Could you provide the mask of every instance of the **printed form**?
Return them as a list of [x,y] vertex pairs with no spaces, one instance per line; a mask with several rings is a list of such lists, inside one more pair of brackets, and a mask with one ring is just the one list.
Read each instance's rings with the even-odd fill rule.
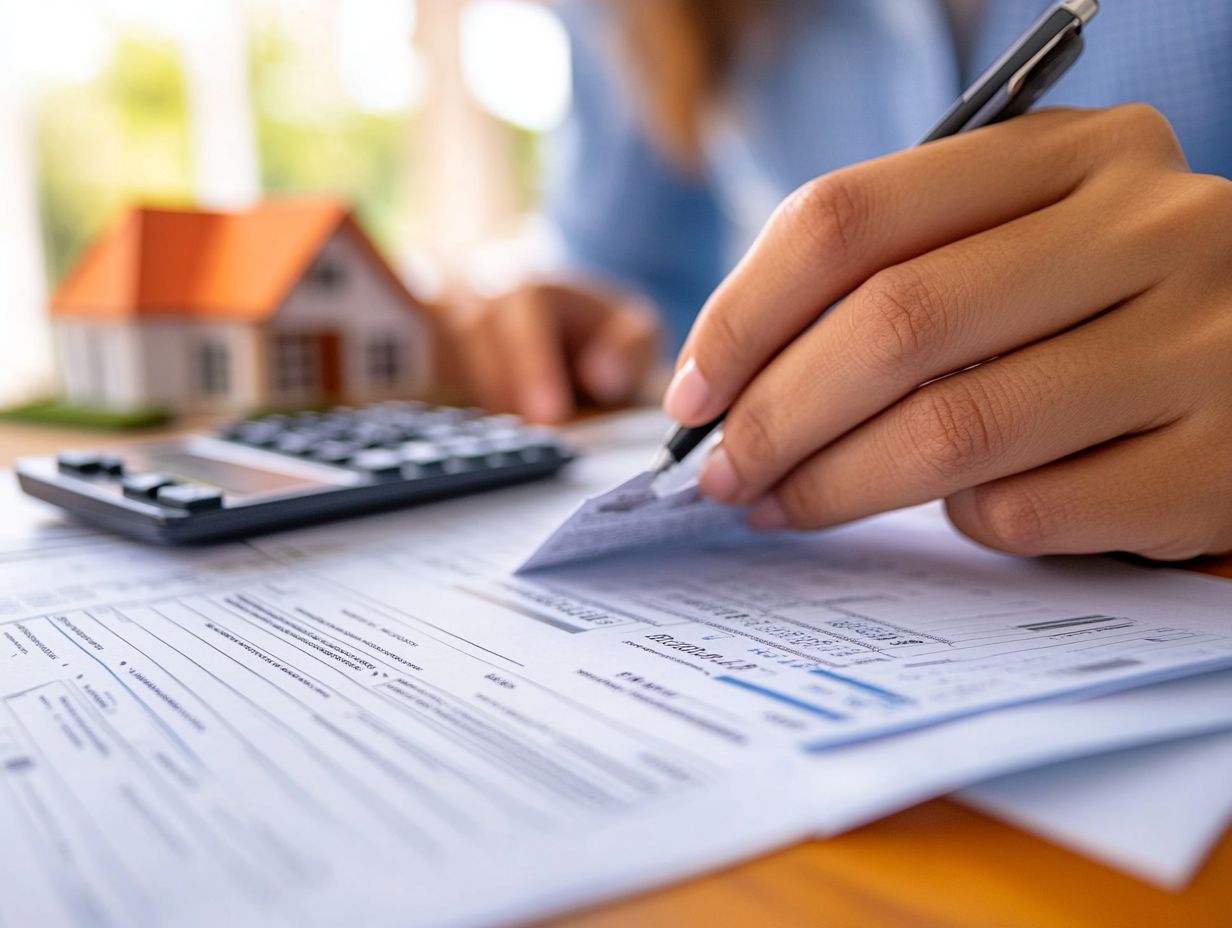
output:
[[[1183,582],[1161,583],[1130,567],[996,566],[1001,560],[954,560],[928,543],[938,527],[910,512],[813,538],[761,540],[754,548],[736,534],[679,557],[627,558],[522,575],[511,572],[578,498],[629,467],[627,455],[588,462],[562,486],[524,488],[236,545],[183,552],[156,550],[88,532],[54,532],[0,545],[0,833],[10,836],[0,848],[0,925],[454,924],[516,921],[686,875],[855,821],[924,792],[963,785],[954,779],[1014,768],[987,750],[950,751],[916,784],[889,778],[878,795],[861,756],[892,767],[896,740],[870,738],[910,728],[909,748],[995,728],[996,714],[937,724],[999,706],[1086,693],[1232,664],[1226,597],[1202,596],[1177,606]],[[1039,730],[1031,761],[1077,753],[1083,710],[1107,740],[1163,737],[1177,725],[1106,726],[1110,696],[1070,707],[1068,731],[1051,743],[1058,704],[1011,708],[1006,756],[1022,731]],[[1210,705],[1181,734],[1232,724]]]

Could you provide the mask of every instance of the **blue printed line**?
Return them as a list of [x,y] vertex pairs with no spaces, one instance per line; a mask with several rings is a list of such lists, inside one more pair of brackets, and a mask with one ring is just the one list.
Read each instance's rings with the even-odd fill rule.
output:
[[[150,704],[124,682],[111,666],[87,650],[52,619],[48,618],[49,624],[88,658],[96,662],[123,689],[137,702],[138,706],[148,714],[155,725],[160,728],[169,739],[176,743],[185,754],[200,767],[204,768],[205,764],[198,755],[183,739],[156,711]],[[145,657],[144,653],[103,625],[108,632],[138,653]],[[64,679],[57,681],[63,684],[72,682]],[[88,610],[79,610],[88,615]]]
[[823,669],[818,668],[809,672],[860,689],[894,704],[912,704],[914,700],[896,693],[889,691],[868,683]]
[[832,711],[797,699],[770,689],[765,688],[738,678],[730,676],[719,676],[715,679],[771,698],[819,716],[831,721],[844,721],[846,717]]

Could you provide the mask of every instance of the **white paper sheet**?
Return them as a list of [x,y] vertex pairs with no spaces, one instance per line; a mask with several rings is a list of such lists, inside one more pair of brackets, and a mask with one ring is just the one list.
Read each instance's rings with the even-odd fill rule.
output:
[[701,497],[695,482],[663,494],[656,492],[654,472],[643,472],[606,492],[585,500],[531,555],[518,569],[517,573],[527,573],[634,551],[642,552],[696,545],[699,540],[711,541],[732,534],[747,535],[742,510],[719,504]]
[[[1004,777],[964,791],[958,795],[966,803],[1167,889],[1182,889],[1193,877],[1232,819],[1232,733],[1225,732],[1089,757]],[[1223,698],[1232,701],[1232,680]]]
[[[0,828],[23,839],[0,844],[0,923],[29,924],[464,924],[521,920],[698,872],[819,831],[837,831],[910,801],[1043,760],[1232,724],[1232,701],[1205,698],[1206,715],[1150,709],[1162,703],[1138,690],[1079,703],[1025,706],[831,752],[804,752],[832,722],[816,713],[716,679],[778,651],[728,627],[663,617],[664,599],[638,600],[635,576],[620,599],[607,589],[554,588],[510,573],[537,534],[645,450],[597,456],[560,481],[237,545],[182,552],[151,549],[87,532],[30,532],[0,560]],[[908,566],[909,590],[927,592],[924,576],[1016,603],[1054,579],[1068,602],[1130,603],[1142,616],[1215,609],[1229,594],[1196,578],[1160,574],[1144,587],[1133,568],[1087,566],[1039,576],[1006,559],[912,547],[911,536],[938,530],[934,519],[906,513],[862,530],[880,533],[882,554]],[[688,623],[703,625],[700,652],[671,646]],[[870,562],[828,566],[867,584]],[[796,657],[774,667],[800,673]],[[850,555],[859,535],[841,540]]]
[[0,923],[19,925],[430,925],[510,920],[696,871],[803,836],[807,829],[786,793],[716,830],[709,823],[740,808],[773,771],[751,766],[777,760],[751,751],[739,736],[671,739],[663,728],[640,729],[594,699],[582,704],[527,674],[523,660],[431,626],[360,591],[280,565],[245,545],[182,553],[152,550],[105,538],[81,538],[75,546],[33,547],[0,563],[0,585],[13,593],[0,626],[0,821],[7,827],[0,851]]
[[810,729],[810,747],[820,749],[1039,699],[1098,693],[1197,671],[1232,666],[1232,631],[1225,607],[1191,606],[1178,622],[1169,602],[1149,593],[1141,603],[1121,596],[1113,576],[1101,582],[1084,570],[1081,601],[1053,584],[986,587],[981,580],[968,581],[948,564],[933,570],[937,531],[913,528],[898,515],[814,536],[757,536],[740,529],[740,512],[699,498],[693,486],[660,498],[650,491],[651,474],[644,474],[582,504],[521,568],[521,578],[497,578],[485,586],[486,594],[546,621],[581,631],[589,626],[577,620],[578,603],[608,624],[630,616],[657,629],[640,637],[640,646],[666,657],[687,657],[722,682],[825,720]]

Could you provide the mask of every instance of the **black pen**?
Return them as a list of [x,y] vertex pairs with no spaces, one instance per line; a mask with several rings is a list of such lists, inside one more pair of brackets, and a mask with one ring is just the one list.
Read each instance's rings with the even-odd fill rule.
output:
[[[1098,12],[1098,0],[1063,0],[1052,7],[960,97],[920,144],[924,144],[1012,118],[1026,112],[1076,61],[1083,48],[1082,29]],[[725,413],[702,426],[673,428],[652,463],[652,471],[659,473],[682,461],[722,423]]]

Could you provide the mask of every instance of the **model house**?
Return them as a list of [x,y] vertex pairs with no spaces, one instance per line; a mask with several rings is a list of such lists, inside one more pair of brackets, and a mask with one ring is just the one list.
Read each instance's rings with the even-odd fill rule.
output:
[[89,249],[55,292],[51,306],[67,403],[117,409],[160,407],[174,412],[243,411],[414,396],[432,385],[434,377],[434,325],[429,310],[410,294],[342,204],[335,201],[266,201],[245,212],[228,213],[181,209],[134,208]]

